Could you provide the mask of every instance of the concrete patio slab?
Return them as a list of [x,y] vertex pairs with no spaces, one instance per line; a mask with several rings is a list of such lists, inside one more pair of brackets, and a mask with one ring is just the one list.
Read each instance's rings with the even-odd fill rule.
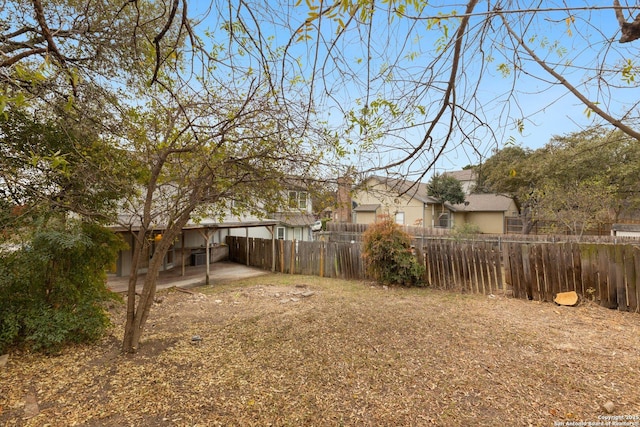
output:
[[[194,267],[186,267],[183,275],[180,267],[160,273],[157,282],[157,290],[173,287],[188,288],[204,285],[206,280],[206,266],[196,266]],[[270,272],[232,262],[225,261],[214,263],[210,265],[210,284],[214,284],[231,281],[268,274]],[[115,292],[122,293],[127,291],[129,277],[123,277],[109,276],[107,282],[107,287]],[[138,284],[135,291],[140,291],[146,274],[141,274],[138,278]]]

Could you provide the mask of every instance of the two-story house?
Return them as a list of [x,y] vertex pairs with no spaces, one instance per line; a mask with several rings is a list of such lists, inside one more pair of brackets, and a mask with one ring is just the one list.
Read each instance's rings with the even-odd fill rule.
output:
[[[226,213],[212,217],[206,216],[191,220],[183,228],[179,237],[174,241],[163,262],[162,270],[169,270],[174,268],[206,264],[207,257],[211,263],[228,257],[228,250],[225,246],[226,236],[234,236],[269,239],[296,240],[312,240],[313,236],[311,227],[315,220],[312,210],[311,197],[308,191],[301,185],[292,182],[283,196],[284,205],[276,212],[265,212],[261,215],[237,214],[232,212],[243,211],[231,201]],[[129,245],[129,249],[122,250],[111,272],[119,276],[124,276],[130,274],[134,233],[139,230],[138,214],[133,212],[121,214],[118,223],[110,228],[120,234]],[[150,241],[149,253],[153,253],[153,245],[163,238],[164,225],[157,223],[154,228]],[[143,262],[139,269],[140,273],[145,273],[147,265]],[[260,208],[253,206],[251,210],[259,212]]]
[[476,224],[482,233],[500,234],[504,233],[505,217],[517,215],[517,206],[511,198],[496,194],[470,194],[476,183],[472,171],[449,172],[452,176],[464,178],[461,183],[466,194],[465,202],[453,205],[449,203],[442,204],[436,199],[428,195],[427,184],[400,179],[376,176],[371,176],[352,190],[352,198],[356,205],[353,211],[353,223],[364,224],[376,222],[380,215],[390,215],[398,224],[417,227],[449,229],[467,223]]
[[[294,182],[289,185],[284,198],[286,204],[276,211],[264,213],[268,218],[276,223],[274,231],[276,239],[283,240],[293,240],[306,241],[313,240],[313,234],[311,228],[316,219],[313,213],[311,195],[305,186]],[[245,233],[240,229],[230,230],[230,235],[237,236],[245,236],[255,238],[272,238],[270,230],[258,228],[254,228]]]

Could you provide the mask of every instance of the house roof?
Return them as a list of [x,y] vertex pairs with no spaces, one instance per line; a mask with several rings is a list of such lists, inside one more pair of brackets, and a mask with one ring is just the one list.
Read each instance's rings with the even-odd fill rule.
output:
[[[446,201],[445,207],[455,212],[507,212],[512,206],[512,199],[506,196],[497,194],[466,194],[464,203],[452,205]],[[427,184],[419,182],[414,182],[403,179],[399,179],[377,176],[374,175],[369,178],[380,182],[399,194],[403,193],[425,204],[441,204],[438,199],[428,195]],[[446,174],[453,176],[457,179],[471,180],[476,178],[474,170],[463,170],[459,171],[447,172]],[[359,205],[354,211],[374,211],[381,205]]]
[[431,204],[436,204],[440,202],[437,199],[432,197],[427,194],[427,184],[419,182],[415,182],[404,179],[399,179],[387,177],[383,177],[374,175],[368,179],[373,179],[385,185],[398,194],[405,194],[421,202]]
[[612,225],[612,229],[613,231],[634,232],[640,232],[640,224],[632,224],[616,223]]
[[316,220],[314,215],[296,212],[283,212],[273,214],[274,219],[282,224],[293,227],[308,226],[312,225]]
[[[198,222],[190,220],[183,228],[183,230],[192,229],[206,229],[237,228],[271,226],[276,226],[279,222],[275,219],[265,218],[261,219],[254,216],[246,215],[241,217],[230,215],[219,222],[211,218],[205,218]],[[109,226],[110,229],[117,232],[128,231],[139,231],[141,222],[138,217],[134,215],[119,214],[119,223]],[[166,224],[155,224],[149,229],[158,230],[162,230],[166,229]]]
[[453,177],[459,181],[463,182],[464,181],[473,181],[476,179],[476,175],[474,170],[472,169],[464,169],[466,170],[462,170],[454,171],[444,172],[444,175]]
[[363,204],[355,207],[353,210],[357,212],[375,212],[380,206],[380,204]]
[[465,202],[459,204],[453,205],[453,210],[459,212],[503,212],[508,211],[511,207],[513,202],[510,198],[503,195],[495,194],[470,194],[465,196]]

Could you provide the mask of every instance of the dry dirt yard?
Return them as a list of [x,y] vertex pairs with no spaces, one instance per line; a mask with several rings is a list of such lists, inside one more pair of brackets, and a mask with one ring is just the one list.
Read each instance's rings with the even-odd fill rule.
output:
[[588,303],[570,308],[494,296],[465,295],[426,289],[384,288],[362,283],[301,276],[267,275],[258,278],[192,290],[193,294],[171,290],[160,292],[161,301],[154,306],[139,353],[133,357],[119,354],[124,306],[113,306],[114,329],[99,345],[75,347],[54,358],[30,354],[11,354],[7,365],[0,369],[0,426],[410,426],[509,426],[640,425],[640,315],[604,309]]

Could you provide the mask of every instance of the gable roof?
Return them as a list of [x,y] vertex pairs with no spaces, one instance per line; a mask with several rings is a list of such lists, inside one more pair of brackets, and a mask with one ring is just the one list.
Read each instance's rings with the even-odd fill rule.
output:
[[444,172],[443,175],[450,176],[462,182],[469,181],[475,181],[476,179],[476,175],[474,170],[472,169],[466,169],[464,170],[452,171],[448,172]]
[[309,226],[313,224],[316,220],[315,216],[311,214],[302,213],[298,212],[281,212],[279,213],[274,213],[273,215],[274,219],[284,225],[292,227]]
[[378,204],[363,204],[356,206],[353,210],[353,211],[358,212],[375,212],[382,205]]
[[372,179],[386,186],[398,194],[405,194],[410,197],[424,203],[431,204],[439,204],[439,201],[435,198],[428,195],[427,184],[419,182],[415,182],[404,179],[398,179],[373,175],[366,180],[368,181]]
[[498,194],[471,194],[466,195],[465,202],[459,204],[453,205],[453,210],[459,212],[507,212],[512,206],[513,200],[506,196]]

